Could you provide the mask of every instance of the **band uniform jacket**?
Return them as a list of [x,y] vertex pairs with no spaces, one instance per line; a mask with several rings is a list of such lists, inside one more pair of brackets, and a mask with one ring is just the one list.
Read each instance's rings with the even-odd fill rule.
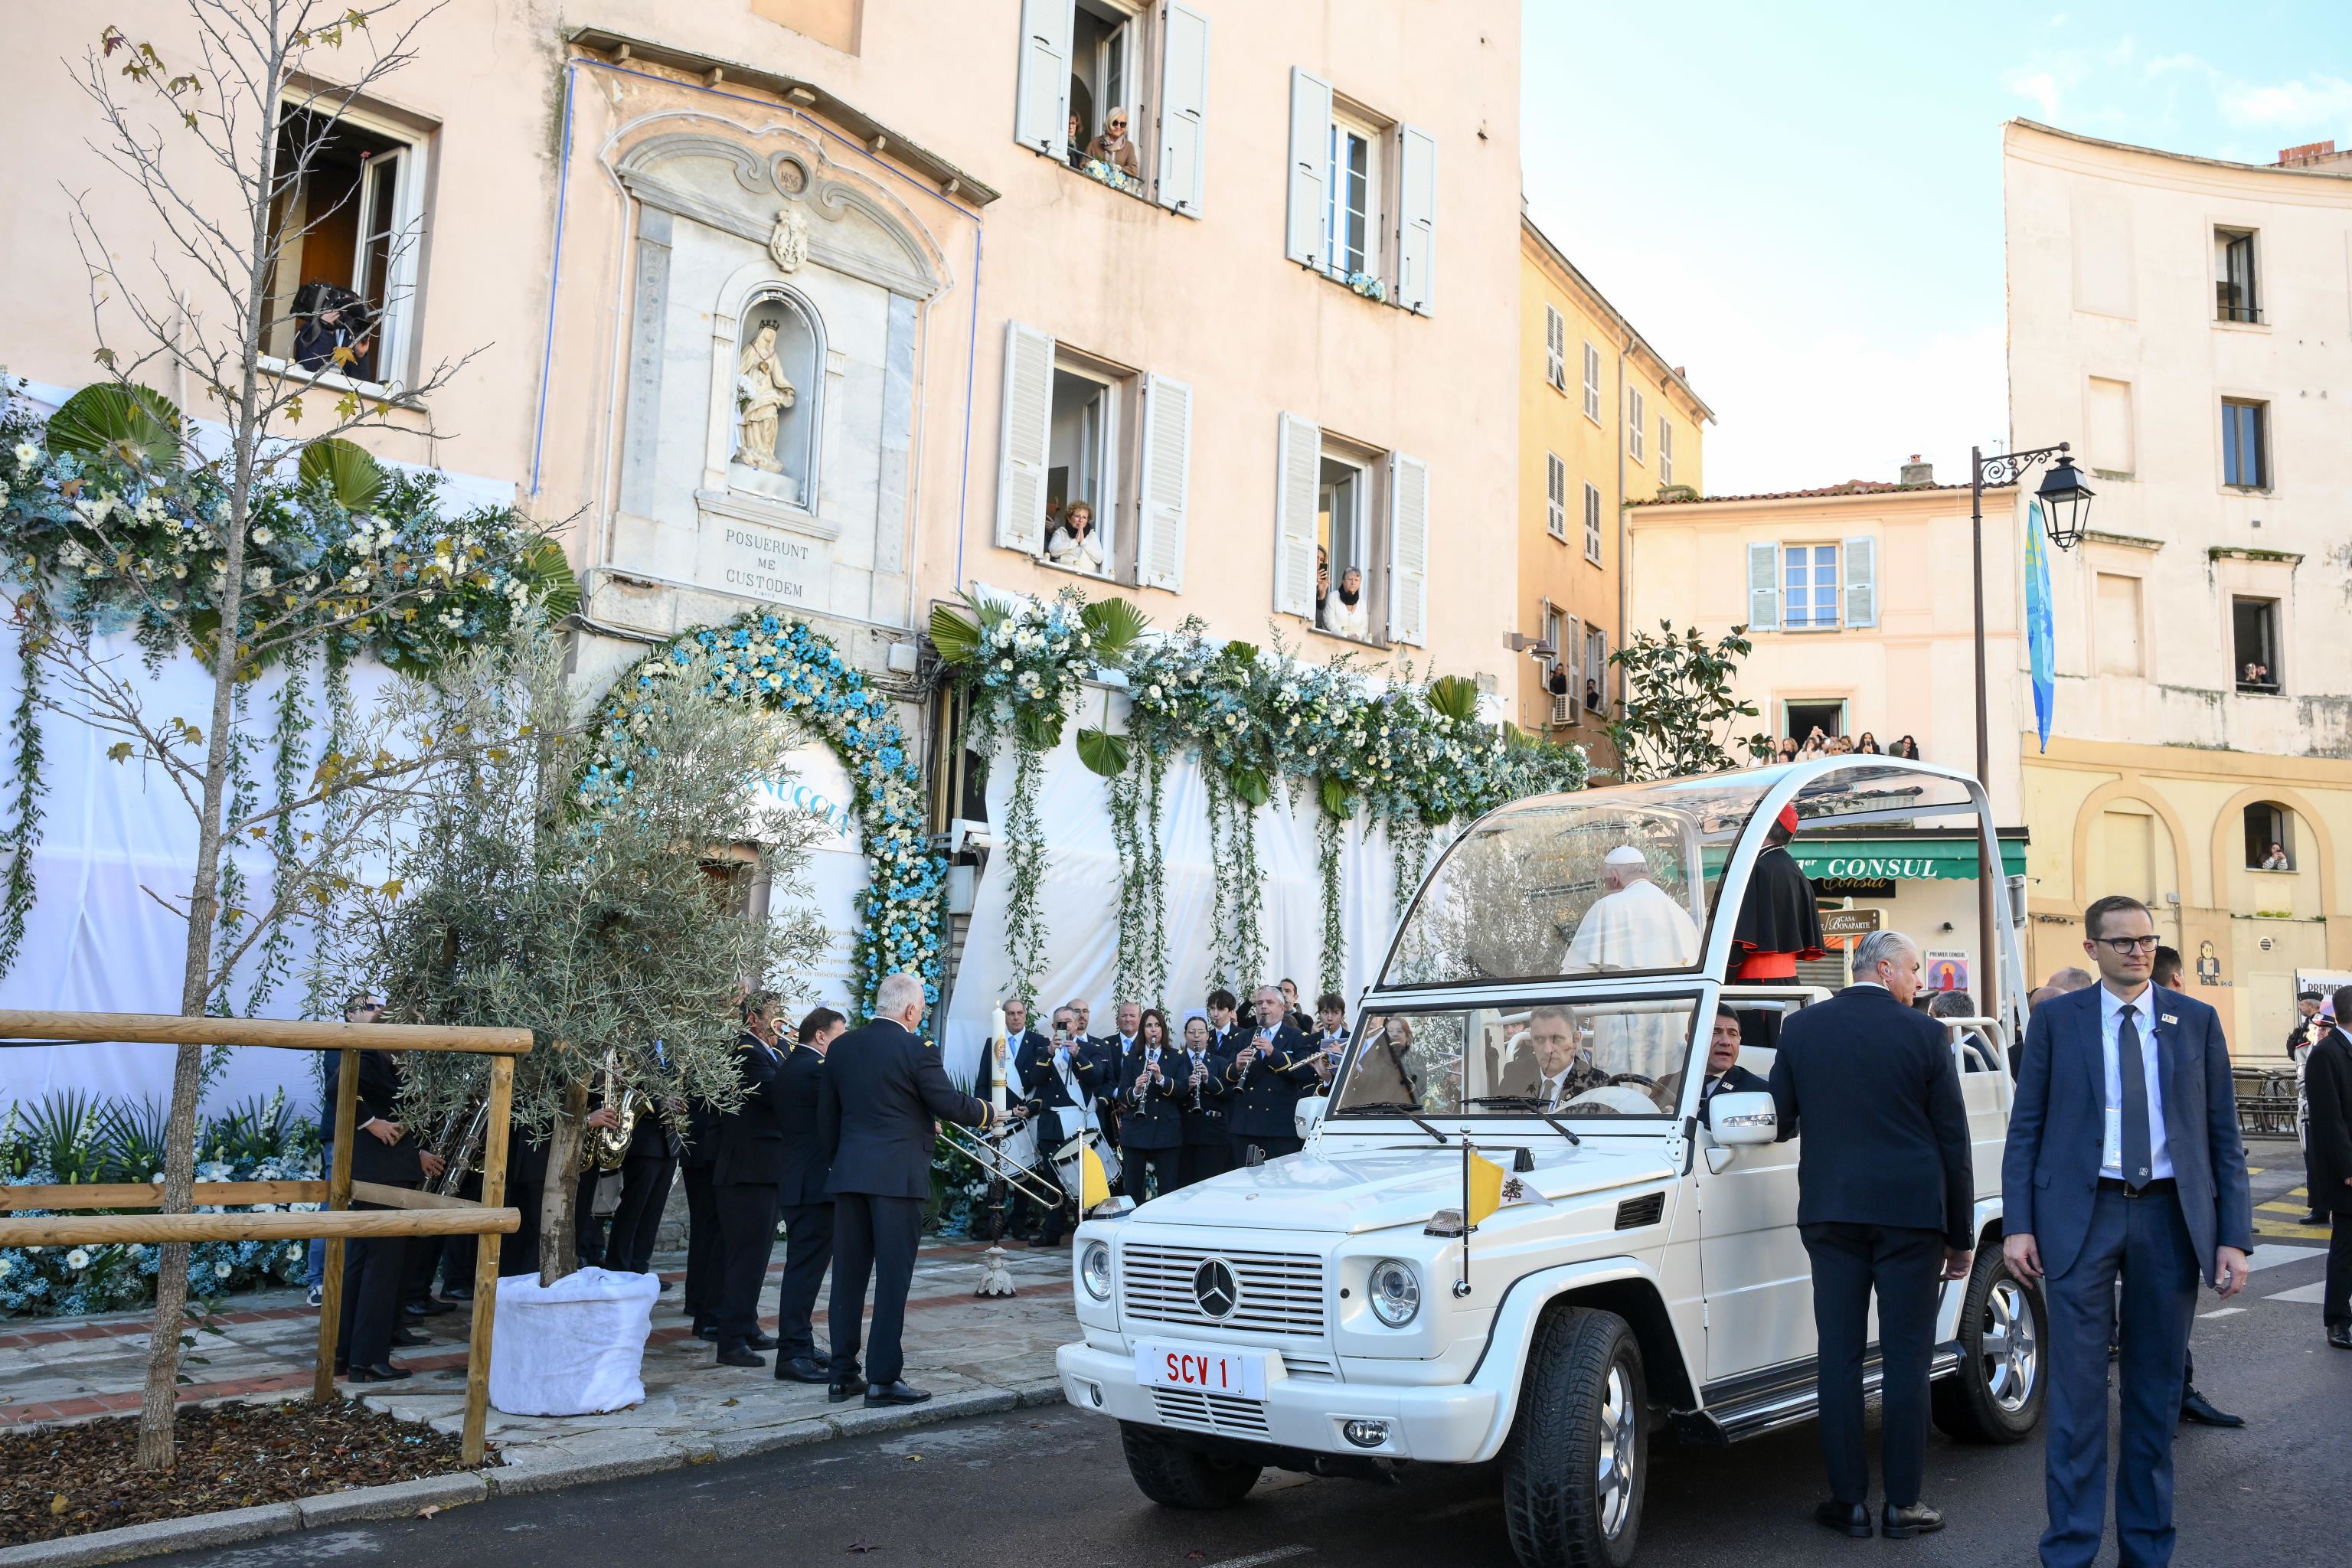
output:
[[[1181,1051],[1162,1047],[1159,1059],[1160,1079],[1137,1090],[1137,1079],[1147,1071],[1148,1049],[1139,1040],[1122,1065],[1120,1101],[1124,1111],[1120,1140],[1122,1146],[1140,1150],[1176,1149],[1184,1143],[1183,1116],[1177,1100],[1180,1086],[1189,1072],[1189,1061]],[[1189,1103],[1190,1090],[1182,1089],[1185,1100]]]
[[2309,1142],[2310,1207],[2340,1213],[2352,1212],[2352,1187],[2346,1184],[2352,1176],[2352,1043],[2339,1028],[2331,1028],[2309,1049],[2305,1084],[2310,1105]]
[[773,1095],[784,1066],[783,1047],[772,1047],[748,1032],[738,1038],[736,1065],[746,1092],[735,1110],[720,1115],[713,1180],[716,1184],[779,1184],[782,1180],[785,1157],[784,1134]]
[[934,1047],[894,1021],[881,1018],[841,1036],[830,1047],[820,1079],[819,1147],[830,1173],[825,1191],[924,1200],[931,1194],[930,1170],[936,1141],[934,1119],[979,1129],[990,1120],[987,1103],[954,1089]]
[[1194,1092],[1191,1083],[1192,1061],[1190,1052],[1181,1047],[1174,1052],[1174,1067],[1169,1069],[1175,1083],[1174,1098],[1182,1124],[1185,1145],[1222,1147],[1230,1142],[1231,1132],[1227,1123],[1225,1096],[1227,1088],[1213,1047],[1203,1055],[1202,1063],[1207,1071],[1199,1091],[1199,1110],[1193,1109]]
[[[422,1150],[412,1131],[404,1128],[399,1140],[388,1145],[372,1132],[361,1131],[372,1120],[395,1125],[402,1072],[391,1052],[363,1049],[359,1057],[350,1166],[352,1179],[396,1185],[414,1185],[423,1182]],[[339,1097],[341,1052],[327,1054],[324,1117],[331,1141],[335,1110]]]
[[1079,1079],[1096,1103],[1099,1121],[1105,1134],[1117,1143],[1124,1102],[1123,1092],[1125,1085],[1121,1073],[1125,1047],[1120,1037],[1115,1033],[1087,1041]]
[[1225,1101],[1229,1131],[1236,1138],[1297,1138],[1294,1108],[1307,1087],[1316,1081],[1313,1068],[1305,1062],[1308,1044],[1286,1022],[1276,1026],[1270,1053],[1244,1064],[1238,1054],[1258,1038],[1255,1030],[1241,1037],[1232,1052],[1220,1058],[1229,1089]]
[[1040,1154],[1049,1155],[1073,1134],[1078,1123],[1078,1105],[1054,1063],[1054,1042],[1035,1030],[1029,1030],[1017,1044],[1007,1044],[1023,1095],[1022,1103],[1028,1109]]
[[716,1163],[719,1130],[719,1111],[707,1101],[694,1100],[688,1103],[688,1124],[682,1163],[687,1168],[710,1168]]

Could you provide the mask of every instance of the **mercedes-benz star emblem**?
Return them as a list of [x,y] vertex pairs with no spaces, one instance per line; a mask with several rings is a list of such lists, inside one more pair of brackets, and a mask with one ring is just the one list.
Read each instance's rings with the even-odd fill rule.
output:
[[1203,1312],[1213,1318],[1223,1319],[1234,1310],[1239,1301],[1239,1288],[1232,1268],[1222,1258],[1211,1258],[1200,1264],[1194,1271],[1192,1283],[1196,1300]]

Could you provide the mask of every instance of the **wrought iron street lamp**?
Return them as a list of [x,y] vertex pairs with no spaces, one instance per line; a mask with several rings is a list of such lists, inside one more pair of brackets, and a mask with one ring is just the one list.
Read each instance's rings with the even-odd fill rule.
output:
[[[1976,721],[1976,774],[1990,800],[1990,746],[1983,542],[1983,495],[1986,489],[2014,485],[2040,463],[2056,459],[2037,492],[2050,541],[2063,550],[2072,549],[2082,538],[2092,496],[2069,456],[2069,442],[2052,447],[1986,457],[1979,448],[1971,447],[1971,495]],[[1983,975],[1979,1001],[1987,1016],[2000,1017],[2000,982],[1991,879],[2003,874],[1995,824],[1987,824],[1980,835],[1979,889],[1979,961]]]

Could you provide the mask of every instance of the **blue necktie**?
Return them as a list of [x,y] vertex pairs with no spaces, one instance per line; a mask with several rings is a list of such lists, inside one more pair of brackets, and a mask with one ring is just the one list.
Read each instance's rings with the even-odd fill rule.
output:
[[2121,1168],[2123,1179],[2130,1191],[2137,1194],[2149,1180],[2152,1162],[2149,1107],[2140,1037],[2136,1022],[2136,1007],[2126,1004],[2120,1010],[2118,1027],[2119,1074],[2122,1090]]

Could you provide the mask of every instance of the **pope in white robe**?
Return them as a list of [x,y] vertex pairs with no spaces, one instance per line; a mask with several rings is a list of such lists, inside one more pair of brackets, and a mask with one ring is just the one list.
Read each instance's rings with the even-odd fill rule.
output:
[[[1579,923],[1564,959],[1564,972],[1572,974],[1683,968],[1697,962],[1700,934],[1689,910],[1652,879],[1646,859],[1640,848],[1622,845],[1606,855],[1601,871],[1608,891],[1592,904]],[[1633,1012],[1592,1010],[1593,1058],[1612,1073],[1632,1073],[1654,1079],[1678,1069],[1688,1046],[1690,1009],[1679,1003],[1668,1010]]]

